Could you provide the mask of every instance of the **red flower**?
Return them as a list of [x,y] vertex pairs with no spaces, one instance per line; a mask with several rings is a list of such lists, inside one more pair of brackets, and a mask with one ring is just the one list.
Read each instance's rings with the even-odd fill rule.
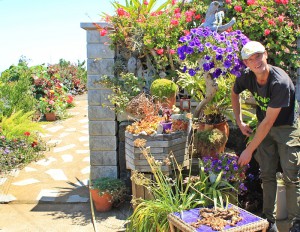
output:
[[239,6],[234,6],[234,10],[238,12],[241,12],[242,11],[242,7],[238,5]]
[[175,15],[176,13],[180,13],[181,9],[180,11],[180,8],[176,8],[174,11]]
[[195,18],[197,20],[198,20],[202,17],[200,16],[202,15],[199,14],[195,15],[194,19]]
[[231,0],[227,0],[225,1],[227,4],[231,4]]
[[176,26],[177,25],[179,24],[178,20],[176,20],[172,19],[171,22],[171,24]]
[[157,54],[162,55],[164,53],[164,49],[160,48],[162,49],[157,49],[156,52]]
[[184,32],[185,36],[190,34],[190,32],[191,31],[187,30],[182,31]]
[[107,34],[107,30],[103,29],[102,29],[99,31],[100,35],[101,36],[105,36]]
[[284,21],[284,17],[285,16],[281,15],[278,17],[279,22],[283,22]]
[[67,100],[65,101],[70,104],[71,103],[73,102],[74,98],[70,95],[69,95]]
[[124,16],[125,14],[125,10],[122,8],[118,8],[117,10],[117,14],[120,16]]
[[268,23],[270,25],[275,26],[276,24],[274,20],[269,20]]
[[31,145],[31,147],[35,147],[39,144],[38,143],[37,141],[33,141]]
[[25,137],[26,136],[30,136],[30,132],[26,131],[28,132],[24,132]]
[[230,32],[232,31],[232,27],[229,28],[225,31]]
[[172,0],[172,5],[175,5],[176,4],[176,0]]
[[254,0],[247,0],[247,5],[252,5],[256,4],[256,1]]
[[269,29],[265,29],[264,34],[266,36],[268,36],[269,35],[271,31]]
[[148,5],[149,4],[148,1],[145,0],[144,3],[144,5]]
[[282,0],[281,3],[284,4],[288,4],[288,0]]
[[191,22],[192,21],[192,17],[186,17],[186,22]]

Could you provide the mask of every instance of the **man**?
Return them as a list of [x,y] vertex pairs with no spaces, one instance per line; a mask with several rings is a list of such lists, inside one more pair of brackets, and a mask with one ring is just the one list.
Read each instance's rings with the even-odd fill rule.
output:
[[231,98],[233,109],[237,124],[244,135],[249,136],[252,132],[251,128],[243,122],[241,112],[241,107],[238,94],[247,89],[251,92],[255,99],[257,104],[256,114],[259,122],[253,139],[241,154],[238,161],[239,165],[243,166],[249,163],[255,150],[256,151],[254,157],[259,163],[261,171],[261,177],[263,185],[263,212],[265,216],[270,223],[268,231],[277,231],[275,220],[275,202],[277,186],[276,177],[276,172],[279,161],[283,171],[283,175],[286,187],[288,218],[291,224],[290,232],[300,232],[300,185],[299,181],[300,153],[300,129],[297,122],[297,113],[295,95],[295,87],[286,72],[279,68],[268,64],[267,61],[267,53],[264,46],[260,43],[255,41],[250,41],[241,49],[241,55],[244,63],[247,67],[241,77],[237,78],[232,90]]

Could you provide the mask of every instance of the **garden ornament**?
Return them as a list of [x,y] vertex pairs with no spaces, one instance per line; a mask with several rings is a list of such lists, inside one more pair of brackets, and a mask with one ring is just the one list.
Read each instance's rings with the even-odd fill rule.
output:
[[206,13],[205,20],[206,21],[199,26],[204,27],[209,27],[211,30],[219,32],[222,32],[228,29],[233,26],[233,24],[236,22],[235,18],[232,18],[230,22],[226,24],[222,25],[222,20],[224,17],[224,12],[222,11],[218,11],[220,4],[218,1],[212,1]]

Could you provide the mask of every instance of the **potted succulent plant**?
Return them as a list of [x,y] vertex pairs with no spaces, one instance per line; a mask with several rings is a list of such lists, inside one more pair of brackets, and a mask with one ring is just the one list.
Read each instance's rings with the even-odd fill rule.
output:
[[106,177],[102,177],[104,178],[98,178],[91,181],[90,190],[92,197],[96,210],[100,212],[104,212],[108,211],[113,207],[111,206],[115,206],[124,201],[127,192],[125,184],[122,180],[114,178]]
[[150,87],[150,92],[153,97],[160,102],[163,107],[168,107],[166,108],[172,109],[172,108],[176,101],[176,95],[178,91],[178,87],[176,83],[168,79],[166,79],[160,78],[162,79],[157,79],[153,81]]

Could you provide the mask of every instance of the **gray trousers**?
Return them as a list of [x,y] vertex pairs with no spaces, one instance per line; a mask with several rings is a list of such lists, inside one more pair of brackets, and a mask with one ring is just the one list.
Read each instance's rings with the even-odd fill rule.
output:
[[272,127],[270,131],[258,148],[254,156],[260,166],[261,172],[261,177],[263,185],[263,212],[268,219],[273,222],[275,221],[275,216],[276,194],[277,189],[276,172],[279,160],[283,171],[283,176],[286,188],[286,197],[288,216],[290,223],[296,220],[300,220],[300,180],[299,182],[300,174],[300,128],[298,123],[294,126],[284,126]]

